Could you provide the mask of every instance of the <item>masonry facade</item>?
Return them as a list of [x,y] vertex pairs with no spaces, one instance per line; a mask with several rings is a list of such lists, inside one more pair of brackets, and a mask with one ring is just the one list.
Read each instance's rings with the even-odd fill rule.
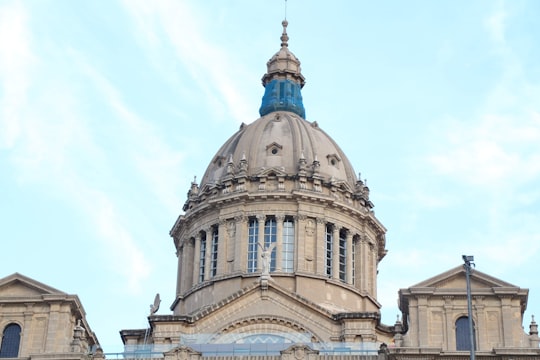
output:
[[[376,217],[366,184],[358,178],[350,162],[338,145],[316,122],[307,122],[301,92],[305,82],[298,59],[288,48],[287,21],[283,21],[280,49],[268,62],[262,81],[265,88],[258,120],[241,126],[217,151],[200,182],[191,184],[183,210],[170,231],[176,251],[178,268],[175,298],[167,315],[150,314],[148,329],[121,329],[126,358],[156,357],[168,359],[231,358],[300,360],[325,358],[340,359],[466,359],[473,345],[480,359],[540,359],[538,330],[533,318],[527,333],[521,328],[529,291],[477,271],[472,274],[474,345],[469,341],[464,268],[458,267],[399,292],[399,302],[403,317],[391,325],[382,324],[377,296],[377,270],[386,253],[386,229]],[[0,302],[19,306],[0,306],[0,330],[5,338],[19,340],[18,346],[11,340],[1,343],[0,352],[27,358],[105,357],[87,323],[78,299],[16,274],[0,281]],[[39,288],[47,307],[29,305],[24,291],[8,290],[17,282],[29,288]],[[63,298],[59,303],[51,302],[50,293]]]

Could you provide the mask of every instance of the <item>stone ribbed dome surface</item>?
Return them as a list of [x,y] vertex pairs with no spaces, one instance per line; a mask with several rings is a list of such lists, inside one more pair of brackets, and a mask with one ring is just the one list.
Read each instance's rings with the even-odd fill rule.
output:
[[242,124],[240,130],[233,135],[219,150],[208,167],[200,184],[203,188],[206,185],[219,184],[223,179],[231,176],[235,177],[241,174],[247,176],[257,176],[273,170],[284,175],[294,177],[304,168],[307,174],[320,177],[322,181],[332,183],[345,182],[353,189],[356,182],[356,175],[350,163],[335,141],[314,123],[308,122],[292,112],[278,111],[264,116],[249,125]]

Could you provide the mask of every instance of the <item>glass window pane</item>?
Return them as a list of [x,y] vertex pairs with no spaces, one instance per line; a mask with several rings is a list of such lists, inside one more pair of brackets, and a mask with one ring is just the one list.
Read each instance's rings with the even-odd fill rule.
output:
[[5,326],[2,336],[2,341],[0,347],[0,358],[14,358],[18,357],[20,343],[21,327],[17,324],[11,324]]

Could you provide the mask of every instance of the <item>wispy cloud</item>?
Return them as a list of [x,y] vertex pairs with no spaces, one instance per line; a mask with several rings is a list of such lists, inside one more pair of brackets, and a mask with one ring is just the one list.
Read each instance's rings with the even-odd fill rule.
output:
[[537,100],[540,96],[540,86],[528,77],[524,65],[515,52],[512,41],[507,37],[506,30],[510,17],[500,1],[487,17],[485,22],[501,71],[495,84],[474,111],[464,118],[453,118],[438,122],[439,127],[434,136],[441,140],[433,154],[426,157],[426,161],[437,176],[444,176],[475,196],[475,203],[468,204],[488,220],[488,226],[470,240],[473,248],[494,263],[507,263],[510,255],[517,262],[530,260],[540,249],[533,244],[538,243],[538,210],[539,198],[537,186],[540,182],[540,106]]
[[499,44],[505,44],[505,38],[506,22],[508,15],[504,7],[504,2],[498,0],[495,4],[495,10],[485,18],[484,24],[489,34],[494,41]]
[[16,176],[25,184],[36,184],[48,188],[51,193],[61,193],[62,199],[67,199],[96,232],[102,259],[98,259],[124,278],[129,293],[138,293],[141,289],[141,284],[147,277],[150,271],[149,262],[137,244],[132,233],[133,226],[117,215],[120,210],[114,195],[101,188],[96,178],[86,176],[85,167],[98,163],[100,168],[108,166],[103,162],[102,149],[91,136],[92,132],[86,126],[83,116],[77,107],[77,102],[68,87],[59,92],[60,86],[54,86],[48,82],[47,86],[56,90],[53,95],[43,94],[40,99],[34,99],[31,110],[26,113],[21,125],[19,138],[16,146],[10,153]]
[[[2,91],[0,99],[0,146],[6,149],[6,158],[12,168],[8,173],[25,186],[37,185],[67,201],[88,223],[97,235],[100,259],[96,259],[122,278],[129,293],[141,292],[141,286],[152,270],[148,259],[133,233],[135,226],[119,214],[125,211],[124,201],[110,189],[114,187],[100,178],[100,174],[114,174],[116,165],[108,159],[106,147],[94,125],[100,126],[109,122],[98,123],[89,121],[85,106],[89,89],[80,85],[90,83],[79,63],[68,64],[73,67],[68,79],[64,68],[59,69],[51,54],[63,51],[52,42],[49,49],[37,52],[31,42],[37,35],[32,33],[30,19],[21,2],[14,2],[0,8],[0,84]],[[171,189],[175,189],[175,183],[163,176],[171,167],[175,167],[181,159],[181,154],[169,151],[152,129],[122,102],[120,94],[109,84],[95,80],[94,84],[115,111],[107,121],[120,123],[126,134],[126,141],[131,144],[126,151],[126,158],[135,158],[132,172],[139,179],[146,179],[149,189],[155,189],[166,208],[177,210],[178,205],[171,200]],[[93,71],[94,79],[104,79],[97,71]],[[38,69],[40,76],[34,76]]]
[[179,150],[171,148],[159,134],[157,129],[152,125],[151,121],[146,121],[130,108],[122,98],[122,94],[106,77],[84,59],[82,55],[72,50],[70,55],[74,62],[78,65],[89,81],[97,90],[105,104],[113,110],[113,118],[121,124],[123,137],[131,145],[124,149],[126,161],[132,163],[137,170],[138,177],[144,179],[148,189],[156,195],[164,206],[172,213],[177,213],[179,208],[177,199],[170,194],[175,194],[179,186],[179,181],[177,177],[171,176],[170,169],[180,169],[184,154]]
[[31,32],[29,28],[29,15],[22,2],[8,2],[0,7],[0,132],[0,147],[9,148],[13,146],[20,132],[21,115],[27,100],[27,92],[30,85],[31,72],[36,59],[31,49]]
[[[203,102],[209,105],[218,114],[224,112],[228,113],[239,122],[248,122],[253,119],[251,107],[246,106],[247,102],[236,80],[244,70],[238,64],[243,63],[231,57],[231,53],[220,44],[207,39],[201,26],[205,22],[198,17],[196,12],[184,2],[178,1],[163,0],[149,3],[144,1],[124,1],[124,5],[132,16],[143,44],[150,50],[154,59],[160,59],[157,55],[164,39],[168,41],[167,46],[172,46],[177,58],[192,77],[189,84],[199,86],[208,98]],[[170,59],[161,59],[156,61],[168,62]],[[165,33],[165,37],[159,36]]]
[[451,176],[459,182],[490,188],[496,191],[502,189],[514,189],[518,185],[540,178],[540,121],[537,113],[522,114],[520,110],[520,115],[512,115],[484,114],[479,121],[472,124],[456,121],[449,123],[444,129],[447,135],[446,151],[427,157],[429,161],[439,174]]
[[501,66],[499,77],[492,89],[486,94],[484,103],[479,105],[476,112],[466,119],[450,119],[439,130],[445,134],[445,149],[434,156],[430,156],[428,160],[439,173],[452,176],[465,183],[498,189],[504,186],[507,191],[535,179],[540,179],[540,106],[537,100],[540,95],[540,84],[532,82],[524,72],[524,67],[508,39],[505,33],[509,16],[502,1],[495,3],[493,11],[487,15],[484,22],[495,51],[495,55]]

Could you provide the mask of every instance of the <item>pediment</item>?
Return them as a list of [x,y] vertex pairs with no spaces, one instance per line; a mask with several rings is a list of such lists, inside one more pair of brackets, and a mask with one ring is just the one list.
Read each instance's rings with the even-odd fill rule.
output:
[[285,334],[292,337],[297,336],[296,342],[305,341],[306,334],[310,334],[316,338],[323,338],[322,334],[325,329],[334,325],[333,315],[330,311],[310,301],[276,285],[269,280],[268,285],[262,286],[257,282],[222,301],[202,309],[197,313],[192,315],[192,320],[199,334],[213,334],[211,339],[206,340],[212,343],[229,342],[234,342],[236,337],[268,330],[274,333]]
[[332,178],[330,181],[331,185],[345,192],[349,192],[352,193],[353,191],[353,190],[347,181],[341,180],[337,180]]
[[284,176],[282,177],[287,176],[287,174],[284,169],[283,167],[271,167],[267,168],[261,168],[259,172],[255,176],[261,177],[265,177],[274,176],[279,177]]
[[[466,273],[463,266],[459,266],[421,282],[411,287],[412,288],[426,288],[449,289],[461,289],[466,287]],[[472,270],[470,278],[472,288],[518,288],[517,286],[504,281],[474,269]]]
[[32,297],[44,295],[59,294],[66,295],[66,293],[18,273],[13,274],[0,279],[0,297],[4,298],[15,297]]

